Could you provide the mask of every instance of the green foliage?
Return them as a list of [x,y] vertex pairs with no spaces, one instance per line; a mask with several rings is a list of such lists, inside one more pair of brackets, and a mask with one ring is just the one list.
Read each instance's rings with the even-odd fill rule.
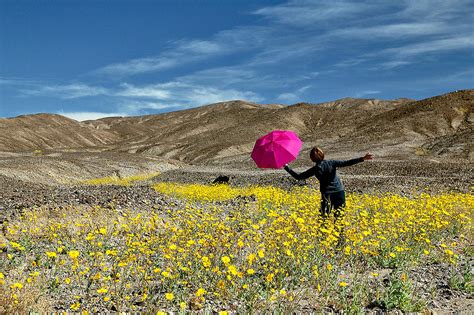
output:
[[400,274],[392,275],[389,280],[389,283],[386,289],[382,298],[382,305],[384,305],[386,309],[390,310],[397,309],[408,312],[418,311],[422,310],[424,305],[421,300],[417,298],[411,282],[407,276],[405,272]]
[[462,275],[457,274],[451,277],[449,281],[449,286],[453,289],[461,291],[467,293],[471,294],[474,293],[474,281],[473,276],[469,269],[467,268],[463,271]]

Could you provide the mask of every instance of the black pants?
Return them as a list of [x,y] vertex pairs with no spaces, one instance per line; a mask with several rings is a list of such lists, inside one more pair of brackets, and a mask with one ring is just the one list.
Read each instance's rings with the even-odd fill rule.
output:
[[338,191],[340,192],[330,193],[322,193],[321,196],[321,209],[320,207],[321,216],[326,217],[330,214],[331,210],[334,209],[335,211],[334,215],[336,218],[340,216],[340,209],[345,206],[345,192],[343,191]]

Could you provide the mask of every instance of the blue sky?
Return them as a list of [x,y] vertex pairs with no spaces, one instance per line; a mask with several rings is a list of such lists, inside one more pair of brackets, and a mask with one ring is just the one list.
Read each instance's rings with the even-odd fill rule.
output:
[[228,0],[167,0],[161,1],[61,0],[0,0],[0,118],[40,112],[58,113],[80,120],[119,115],[139,115],[172,111],[227,100],[240,99],[262,103],[292,104],[301,101],[316,103],[347,97],[391,99],[402,97],[421,99],[455,90],[474,87],[474,0],[365,1],[329,0],[272,1]]

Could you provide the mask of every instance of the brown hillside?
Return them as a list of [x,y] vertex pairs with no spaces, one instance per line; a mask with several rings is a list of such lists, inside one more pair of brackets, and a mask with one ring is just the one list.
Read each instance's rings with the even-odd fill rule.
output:
[[96,130],[84,124],[60,115],[50,114],[36,114],[32,115],[25,115],[14,118],[9,118],[0,120],[0,151],[8,151],[15,152],[30,151],[40,149],[48,149],[69,148],[76,147],[80,148],[85,147],[94,147],[108,143],[114,142],[118,140],[118,136],[108,131],[100,130]]
[[373,150],[379,157],[396,158],[422,158],[426,157],[472,159],[473,89],[451,93],[419,101],[404,99],[393,100],[357,99],[348,98],[320,104],[299,103],[291,106],[274,104],[262,105],[241,101],[231,101],[163,114],[134,117],[112,117],[82,123],[56,115],[39,115],[19,117],[0,121],[0,127],[7,132],[0,135],[0,151],[30,150],[41,147],[48,148],[80,148],[146,154],[201,164],[251,163],[249,155],[257,138],[274,129],[290,129],[296,131],[305,143],[304,150],[314,145],[322,146],[334,157],[345,157]]
[[409,103],[403,106],[375,115],[369,123],[358,126],[350,138],[345,139],[344,143],[362,143],[366,142],[373,143],[389,143],[400,146],[413,147],[420,155],[452,156],[472,159],[473,140],[472,136],[474,132],[473,127],[474,117],[473,113],[474,101],[474,90],[464,90]]

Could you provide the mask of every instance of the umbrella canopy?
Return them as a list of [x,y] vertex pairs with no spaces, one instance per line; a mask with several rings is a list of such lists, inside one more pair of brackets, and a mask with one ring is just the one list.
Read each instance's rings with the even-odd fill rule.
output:
[[286,164],[296,159],[302,146],[302,142],[294,132],[289,130],[275,130],[256,140],[251,156],[259,168],[281,168]]

